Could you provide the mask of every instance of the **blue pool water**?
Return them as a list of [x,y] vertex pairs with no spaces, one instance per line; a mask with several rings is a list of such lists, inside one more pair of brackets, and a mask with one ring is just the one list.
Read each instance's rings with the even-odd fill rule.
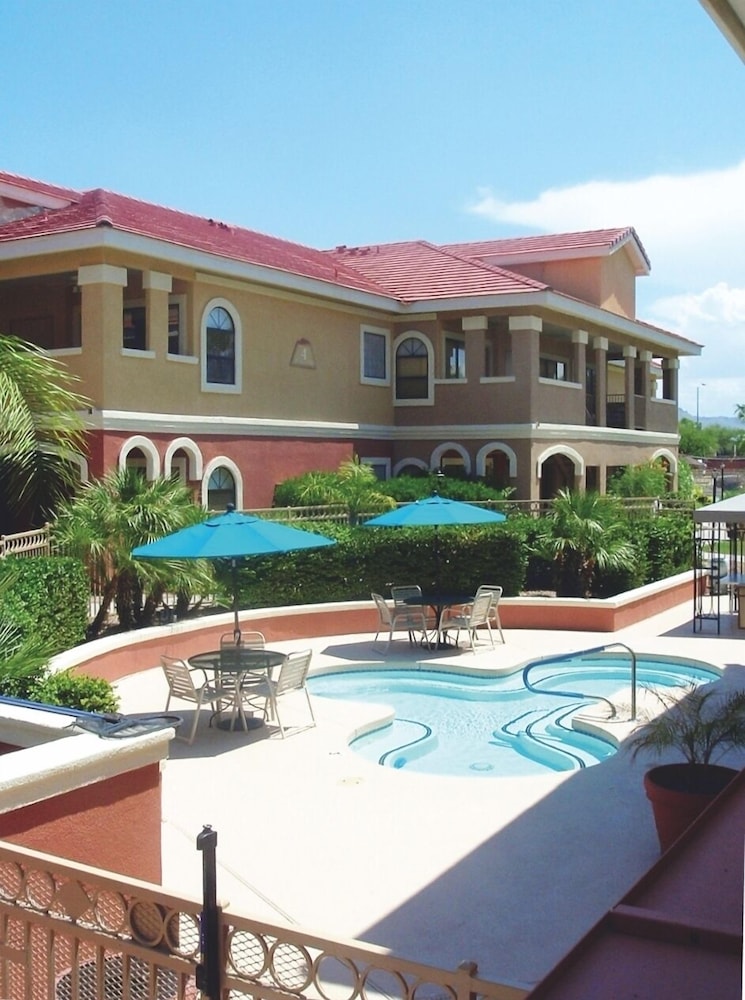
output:
[[[449,671],[367,668],[310,677],[308,687],[314,696],[384,704],[395,709],[395,721],[353,741],[350,747],[370,762],[412,772],[471,777],[526,776],[579,769],[596,763],[617,752],[614,744],[577,732],[571,727],[574,714],[594,711],[607,717],[602,699],[611,698],[621,719],[629,719],[631,698],[631,663],[629,655],[618,654],[535,662],[527,667],[529,688],[524,684],[524,670],[500,677],[485,677]],[[707,664],[639,656],[637,660],[637,689],[683,687],[717,680],[718,672]]]

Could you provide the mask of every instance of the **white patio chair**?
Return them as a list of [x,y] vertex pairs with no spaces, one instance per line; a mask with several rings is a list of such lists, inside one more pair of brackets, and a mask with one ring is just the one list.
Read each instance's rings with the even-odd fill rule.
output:
[[[191,744],[195,736],[201,708],[205,704],[210,704],[213,714],[219,715],[223,708],[234,702],[234,691],[227,690],[217,681],[211,681],[202,668],[190,668],[185,660],[162,654],[161,663],[168,685],[168,695],[165,707],[166,712],[172,699],[177,699],[195,704],[194,720],[188,737],[177,737]],[[195,682],[195,675],[200,675],[202,683]]]
[[506,642],[503,634],[499,612],[499,602],[502,596],[503,590],[502,586],[492,585],[480,585],[475,596],[479,596],[483,592],[492,592],[493,598],[489,613],[489,621],[492,627],[498,630],[502,643]]
[[426,616],[421,608],[413,607],[403,604],[391,609],[383,597],[373,592],[371,595],[376,605],[379,615],[378,629],[373,640],[374,645],[380,633],[387,630],[390,635],[384,652],[388,651],[395,631],[407,631],[410,643],[415,641],[414,637],[417,632],[421,633],[423,642],[428,641]]
[[424,600],[421,587],[417,585],[391,585],[391,595],[394,606],[394,612],[407,611],[421,612],[424,616],[429,629],[436,629],[436,622],[429,606]]
[[488,635],[492,648],[494,648],[494,641],[490,618],[490,612],[494,596],[489,589],[476,596],[470,608],[465,608],[459,611],[451,611],[445,609],[440,623],[439,640],[443,641],[449,631],[456,631],[455,641],[457,646],[460,630],[464,630],[468,634],[471,650],[475,652],[477,631],[485,628]]
[[220,641],[220,682],[224,689],[232,691],[236,705],[241,701],[235,695],[235,686],[239,677],[241,689],[252,687],[258,682],[264,679],[264,675],[241,670],[240,649],[264,649],[266,645],[265,635],[259,631],[241,632],[239,637],[233,632],[222,634]]
[[[243,690],[243,701],[253,708],[258,708],[257,702],[263,701],[262,710],[265,718],[276,718],[283,740],[291,728],[293,734],[312,728],[316,725],[314,713],[306,682],[312,656],[312,649],[289,653],[279,668],[276,680],[268,677],[259,680]],[[298,695],[304,693],[310,715],[311,721],[305,725],[289,727],[283,723],[280,713],[280,702],[293,694]]]

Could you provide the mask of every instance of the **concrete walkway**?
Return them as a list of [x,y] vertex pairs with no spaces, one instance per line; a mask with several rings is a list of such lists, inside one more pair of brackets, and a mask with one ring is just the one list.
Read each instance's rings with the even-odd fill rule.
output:
[[[195,849],[196,836],[206,823],[218,831],[218,895],[227,906],[259,919],[301,925],[316,933],[373,942],[404,957],[451,969],[464,959],[477,962],[482,977],[526,988],[535,984],[656,860],[660,853],[641,777],[648,763],[622,752],[602,763],[578,772],[529,778],[466,779],[415,775],[367,763],[347,748],[349,737],[375,710],[315,697],[318,727],[282,741],[272,728],[247,733],[226,733],[201,723],[193,747],[174,741],[163,775],[163,882],[171,889],[201,895],[201,856]],[[723,685],[745,687],[744,633],[725,615],[719,637],[713,622],[706,633],[693,635],[689,603],[614,634],[510,630],[495,652],[462,653],[455,658],[460,664],[509,667],[546,654],[584,649],[616,640],[627,643],[638,653],[664,653],[705,661],[724,668]],[[316,665],[386,661],[371,647],[372,636],[337,636],[311,640]],[[159,667],[118,681],[123,711],[161,710],[168,692]],[[411,658],[406,641],[393,644],[390,658]],[[423,662],[442,663],[454,659],[428,654]],[[304,643],[269,643],[274,648],[297,649]],[[727,763],[745,766],[745,757]]]

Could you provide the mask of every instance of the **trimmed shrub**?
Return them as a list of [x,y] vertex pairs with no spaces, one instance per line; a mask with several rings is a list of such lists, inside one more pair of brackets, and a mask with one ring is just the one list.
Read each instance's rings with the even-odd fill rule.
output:
[[119,699],[108,680],[83,674],[76,674],[67,669],[56,673],[50,673],[39,679],[33,687],[29,697],[36,701],[51,705],[103,713],[112,713],[118,711]]
[[[506,596],[516,596],[524,584],[526,555],[520,536],[506,525],[435,528],[371,528],[307,523],[307,528],[337,539],[337,546],[245,560],[239,570],[240,603],[243,608],[369,599],[372,590],[386,594],[393,582],[417,582],[425,589],[475,590],[480,583],[491,582],[502,585]],[[230,570],[223,566],[219,572],[223,591],[230,591]]]
[[22,638],[33,637],[48,646],[52,655],[77,645],[85,639],[89,606],[89,581],[83,565],[79,560],[68,557],[45,557],[23,558],[16,557],[8,560],[12,566],[14,581],[0,597],[0,621],[15,626]]

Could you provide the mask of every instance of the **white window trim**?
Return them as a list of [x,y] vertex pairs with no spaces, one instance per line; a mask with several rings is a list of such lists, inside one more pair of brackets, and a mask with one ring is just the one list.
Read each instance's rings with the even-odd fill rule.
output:
[[[235,306],[227,300],[222,298],[214,298],[207,303],[203,310],[200,325],[200,353],[201,387],[202,392],[229,394],[239,394],[242,390],[242,326],[239,313]],[[235,383],[231,385],[207,382],[206,373],[207,362],[206,351],[206,322],[211,311],[218,307],[222,307],[228,312],[233,322],[235,331]]]
[[[391,356],[391,381],[393,396],[393,403],[395,407],[428,406],[434,406],[434,352],[431,342],[428,337],[416,330],[409,330],[398,335],[393,344]],[[410,338],[418,339],[425,345],[428,357],[428,377],[427,396],[420,399],[399,399],[396,395],[396,357],[398,346],[405,340]]]
[[[364,323],[360,328],[360,383],[369,385],[386,386],[391,385],[391,360],[390,337],[390,330],[373,326]],[[385,337],[385,377],[381,379],[365,375],[364,364],[365,366],[365,335],[369,333]]]
[[243,494],[243,479],[239,469],[235,462],[225,456],[218,456],[210,461],[204,469],[202,478],[201,491],[201,502],[203,507],[207,510],[208,504],[209,480],[213,472],[218,468],[223,467],[227,469],[233,476],[236,488],[236,499],[235,504],[236,510],[241,511],[244,503]]

